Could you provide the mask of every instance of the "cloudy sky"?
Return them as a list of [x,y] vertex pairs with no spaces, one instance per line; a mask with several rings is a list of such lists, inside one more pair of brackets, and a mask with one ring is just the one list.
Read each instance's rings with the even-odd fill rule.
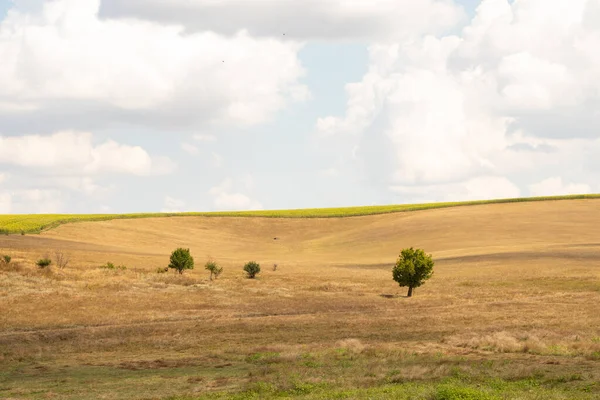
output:
[[84,0],[0,0],[0,213],[193,211],[327,207],[600,192],[600,0]]

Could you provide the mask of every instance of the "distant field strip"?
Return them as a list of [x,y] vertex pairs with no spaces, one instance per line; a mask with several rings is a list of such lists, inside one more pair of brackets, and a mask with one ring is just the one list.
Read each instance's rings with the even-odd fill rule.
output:
[[325,208],[282,210],[247,211],[231,212],[197,212],[175,213],[143,213],[121,214],[24,214],[0,215],[0,234],[37,233],[68,223],[84,221],[102,221],[118,219],[128,219],[162,217],[187,216],[222,217],[252,217],[275,218],[327,218],[360,216],[443,208],[474,205],[525,202],[586,199],[600,199],[600,194],[589,194],[585,195],[554,196],[521,198],[458,202],[446,202],[419,204],[408,204],[377,206],[349,207],[341,208]]

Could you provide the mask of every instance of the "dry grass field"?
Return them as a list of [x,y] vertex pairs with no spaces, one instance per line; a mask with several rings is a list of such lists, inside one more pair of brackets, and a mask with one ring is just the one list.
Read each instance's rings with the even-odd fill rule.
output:
[[[600,199],[525,203],[490,204],[379,215],[320,219],[205,217],[179,217],[83,222],[63,225],[38,235],[0,236],[0,254],[12,255],[11,264],[0,264],[0,399],[79,399],[316,398],[495,399],[600,399]],[[391,269],[402,247],[421,247],[436,260],[434,276],[410,298],[391,278]],[[183,274],[156,272],[167,265],[170,252],[177,247],[189,247],[196,262],[196,268]],[[69,255],[70,263],[64,268],[39,269],[34,262],[46,256],[53,258],[56,251]],[[225,268],[217,281],[210,282],[203,266],[210,256]],[[245,279],[242,265],[251,259],[261,263],[262,271],[256,280]],[[100,268],[109,261],[126,269]]]

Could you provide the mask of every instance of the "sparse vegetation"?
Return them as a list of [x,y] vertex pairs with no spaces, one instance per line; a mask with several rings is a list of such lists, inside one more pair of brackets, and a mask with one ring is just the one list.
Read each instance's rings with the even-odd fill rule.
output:
[[125,270],[128,268],[124,265],[119,265],[115,266],[113,263],[109,262],[108,262],[104,265],[100,266],[101,269],[114,270]]
[[12,258],[10,255],[3,255],[2,258],[2,262],[8,265],[11,262]]
[[250,261],[244,265],[244,270],[247,274],[248,279],[253,279],[257,276],[256,275],[260,273],[260,265],[254,261]]
[[170,263],[168,267],[177,270],[182,275],[184,270],[190,269],[190,270],[194,268],[194,260],[190,253],[190,249],[178,248],[172,252],[170,259]]
[[62,251],[61,250],[57,250],[56,252],[55,250],[55,263],[60,269],[64,269],[68,264],[70,260],[70,257]]
[[42,258],[44,259],[39,259],[36,263],[37,266],[41,268],[45,268],[51,265],[52,264],[52,260],[48,258]]
[[209,271],[210,271],[210,275],[209,280],[212,281],[214,276],[214,279],[217,279],[219,275],[223,272],[223,267],[221,267],[213,260],[209,260],[205,265],[205,269]]
[[392,272],[393,274],[393,279],[402,287],[409,287],[407,297],[411,297],[414,289],[423,285],[433,274],[433,269],[434,263],[431,256],[426,254],[422,249],[416,249],[411,248],[402,250],[400,255]]
[[[301,220],[179,219],[117,221],[95,224],[75,224],[39,235],[2,240],[0,252],[14,257],[9,266],[0,261],[0,391],[2,398],[50,398],[64,400],[88,400],[101,398],[194,400],[205,399],[396,399],[433,400],[454,399],[591,400],[600,398],[600,314],[596,311],[600,296],[598,229],[595,223],[600,213],[597,200],[498,206],[322,221]],[[397,295],[398,284],[390,279],[390,262],[398,253],[398,243],[412,243],[434,253],[435,277],[409,302]],[[160,274],[154,272],[180,243],[209,250],[230,273],[220,275],[218,285],[207,284],[205,270]],[[261,281],[247,281],[240,266],[252,259],[284,266]],[[65,270],[37,268],[34,261],[56,247],[69,252],[71,261]],[[98,269],[104,259],[128,265],[128,271]],[[274,231],[286,240],[274,246]]]

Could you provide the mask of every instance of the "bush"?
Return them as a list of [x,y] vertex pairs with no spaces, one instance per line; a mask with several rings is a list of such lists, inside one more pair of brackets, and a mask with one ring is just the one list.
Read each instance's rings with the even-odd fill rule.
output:
[[218,265],[215,261],[209,260],[205,265],[205,269],[210,271],[210,277],[208,278],[212,281],[214,275],[214,279],[217,279],[220,274],[222,273],[223,269],[223,268]]
[[260,265],[253,261],[249,261],[251,262],[246,263],[243,269],[247,273],[247,277],[250,279],[254,279],[259,272],[260,274]]
[[41,268],[45,268],[51,265],[52,261],[48,258],[43,258],[45,259],[41,259],[36,262],[36,265]]
[[157,268],[156,272],[159,274],[163,274],[167,272],[168,272],[168,267],[164,268],[162,267],[158,267],[160,268]]
[[107,262],[107,264],[100,267],[100,268],[104,269],[113,270],[126,270],[127,268],[126,266],[122,265],[115,266],[113,263],[109,262]]
[[184,270],[189,269],[194,269],[194,261],[189,249],[179,248],[172,252],[170,259],[170,263],[168,267],[175,269],[181,274],[182,274]]
[[432,276],[434,263],[431,256],[426,254],[423,250],[411,248],[402,250],[399,258],[392,272],[394,281],[396,281],[401,287],[408,286],[409,288],[407,297],[411,297],[414,288],[422,286],[426,280]]
[[12,257],[8,255],[4,255],[2,258],[2,260],[5,264],[9,265],[12,259]]
[[61,269],[64,269],[68,264],[70,260],[70,257],[66,254],[60,250],[56,250],[58,251],[55,251],[55,262],[57,266]]

